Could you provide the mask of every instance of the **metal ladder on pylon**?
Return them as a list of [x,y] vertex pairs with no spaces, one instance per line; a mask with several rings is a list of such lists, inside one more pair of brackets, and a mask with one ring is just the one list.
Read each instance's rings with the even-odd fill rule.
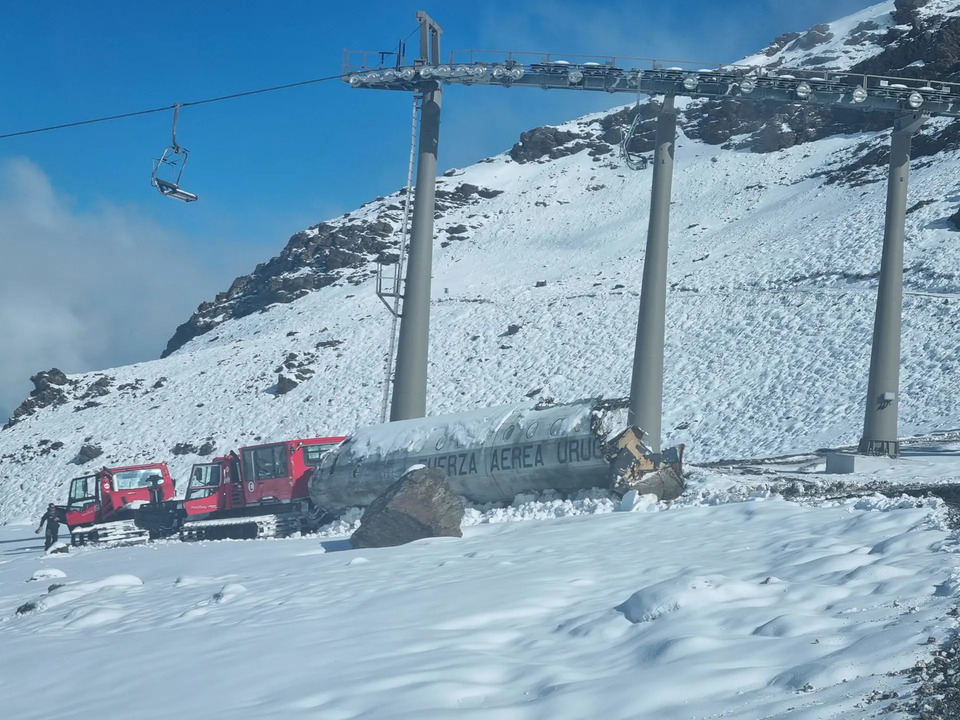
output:
[[422,102],[422,93],[415,93],[412,107],[411,140],[407,180],[403,206],[403,214],[399,247],[399,253],[392,277],[385,278],[384,264],[379,263],[377,267],[376,286],[376,293],[392,315],[388,347],[384,362],[385,370],[381,411],[381,422],[386,422],[397,337],[397,328],[399,319],[402,315],[403,281],[403,272],[409,233],[409,221],[411,212],[413,176],[416,153],[416,135],[418,115]]

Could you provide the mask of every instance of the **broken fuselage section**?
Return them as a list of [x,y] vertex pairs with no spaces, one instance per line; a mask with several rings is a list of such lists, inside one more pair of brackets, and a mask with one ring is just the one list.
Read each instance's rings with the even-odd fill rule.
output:
[[365,507],[413,466],[422,465],[444,471],[452,490],[472,503],[512,502],[517,494],[553,490],[564,493],[601,487],[622,494],[634,490],[641,494],[654,494],[661,500],[672,500],[683,493],[682,445],[653,454],[642,442],[643,431],[627,425],[627,400],[588,399],[565,404],[521,404],[482,409],[447,415],[407,420],[361,428],[325,456],[310,482],[310,497],[316,506],[334,514],[350,507]]

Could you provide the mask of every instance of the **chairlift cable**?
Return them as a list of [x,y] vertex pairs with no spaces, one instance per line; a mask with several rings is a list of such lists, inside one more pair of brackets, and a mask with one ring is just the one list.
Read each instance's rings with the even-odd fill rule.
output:
[[178,106],[183,107],[205,104],[252,95],[259,94],[343,78],[342,73],[332,76],[237,93],[196,101],[173,104],[161,107],[84,120],[4,134],[0,134],[0,139],[4,139],[49,131],[127,118],[149,114],[168,111]]
[[342,79],[346,75],[340,74],[336,75],[292,83],[255,90],[236,93],[197,101],[181,103],[180,106],[185,107],[210,103],[247,96],[264,93],[322,82],[338,79]]
[[29,130],[10,133],[0,135],[0,139],[8,138],[49,131],[90,124],[154,113],[166,111],[172,109],[174,105],[169,106],[109,116],[87,120],[68,123]]

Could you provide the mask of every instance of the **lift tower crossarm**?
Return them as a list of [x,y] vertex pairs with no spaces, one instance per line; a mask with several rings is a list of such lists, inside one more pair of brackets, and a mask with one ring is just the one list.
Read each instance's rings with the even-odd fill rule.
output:
[[[366,64],[370,52],[344,51],[343,79],[354,88],[415,91],[425,83],[538,88],[718,99],[729,98],[752,102],[770,101],[826,106],[837,106],[864,111],[921,111],[930,116],[960,117],[960,84],[913,78],[879,76],[832,71],[729,65],[705,68],[688,61],[664,61],[651,59],[583,56],[542,56],[535,62],[521,62],[529,53],[471,50],[454,52],[464,56],[469,62],[393,67]],[[476,61],[491,55],[499,57],[494,61]]]

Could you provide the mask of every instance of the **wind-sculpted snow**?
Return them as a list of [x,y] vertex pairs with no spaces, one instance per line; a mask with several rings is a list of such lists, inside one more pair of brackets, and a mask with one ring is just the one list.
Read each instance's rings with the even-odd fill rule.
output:
[[[671,224],[663,425],[666,445],[684,442],[690,463],[801,452],[856,443],[861,432],[884,219],[887,132],[833,136],[761,154],[706,145],[681,133],[677,145]],[[447,173],[438,188],[446,193],[434,261],[427,410],[436,414],[532,400],[626,396],[629,389],[652,173],[628,171],[615,156],[584,153],[551,153],[518,163],[506,155]],[[166,460],[183,490],[191,464],[245,445],[297,437],[342,434],[379,421],[390,323],[369,276],[376,249],[371,244],[364,267],[296,299],[220,323],[162,360],[82,375],[42,374],[42,393],[15,424],[0,433],[0,523],[37,517],[48,501],[64,502],[69,479],[99,466]],[[960,255],[956,251],[954,178],[960,165],[948,122],[935,121],[915,141],[919,157],[911,171],[904,282],[905,287],[899,430],[905,436],[957,428],[960,371],[955,310],[960,298]],[[611,131],[607,112],[560,124],[554,137],[599,143]],[[398,202],[394,197],[375,200],[329,226],[374,224]],[[912,10],[925,22],[958,14],[954,3],[937,0]],[[858,16],[830,24],[836,39],[846,37],[863,19]],[[863,12],[873,17],[887,16],[895,6],[888,1]],[[294,250],[321,234],[315,227]],[[682,114],[697,104],[678,100]],[[284,270],[296,274],[292,253]]]
[[[137,547],[72,550],[68,555],[45,556],[27,526],[0,528],[0,661],[0,703],[11,718],[42,718],[38,696],[65,718],[124,716],[110,691],[120,682],[130,696],[155,698],[137,706],[138,717],[341,718],[513,717],[520,720],[563,717],[660,718],[724,717],[733,719],[886,717],[907,720],[909,706],[926,701],[913,673],[930,663],[951,625],[957,590],[957,535],[948,528],[942,500],[877,496],[788,503],[768,488],[797,473],[829,481],[806,463],[789,461],[790,472],[767,472],[767,481],[739,473],[750,468],[693,470],[690,494],[674,504],[624,502],[597,491],[566,500],[544,495],[520,497],[510,508],[472,508],[464,519],[464,538],[432,538],[395,548],[352,550],[345,536],[357,524],[330,526],[318,537],[263,541],[163,542]],[[82,659],[87,667],[111,667],[111,673],[68,673],[53,683],[32,668],[50,656]],[[903,482],[924,475],[921,457],[901,468],[887,462],[863,470]],[[944,471],[960,472],[948,445],[928,460]],[[157,678],[204,678],[155,695]],[[56,578],[47,593],[25,579]]]

